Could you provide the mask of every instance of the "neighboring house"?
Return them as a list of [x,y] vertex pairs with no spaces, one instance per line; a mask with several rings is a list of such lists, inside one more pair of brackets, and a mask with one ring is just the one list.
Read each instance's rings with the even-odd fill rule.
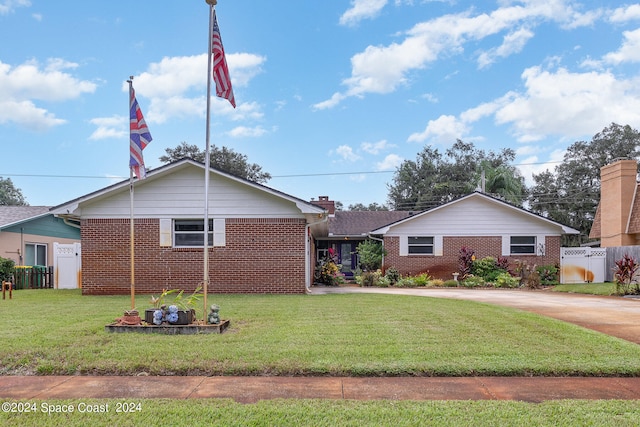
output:
[[50,206],[0,206],[0,257],[13,260],[17,266],[31,266],[36,265],[49,266],[53,265],[54,256],[53,251],[54,243],[68,244],[80,242],[80,234],[79,225],[54,216],[50,211]]
[[640,197],[637,180],[638,168],[636,160],[620,160],[601,167],[601,199],[597,208],[589,238],[594,239],[600,239],[600,247],[632,246],[640,244]]
[[422,212],[371,231],[372,235],[382,238],[386,252],[383,262],[383,269],[394,267],[402,274],[414,274],[426,272],[436,278],[451,279],[453,273],[459,270],[458,260],[461,247],[465,246],[475,251],[476,258],[490,257],[507,257],[511,264],[516,260],[526,261],[531,265],[559,265],[561,238],[562,234],[579,234],[576,230],[482,193],[475,192],[431,210]]
[[316,240],[317,256],[318,260],[327,256],[329,249],[333,250],[341,267],[341,271],[347,279],[352,278],[359,264],[359,258],[356,251],[358,244],[370,238],[371,231],[388,224],[409,217],[413,212],[405,211],[336,211],[334,202],[329,200],[328,196],[320,196],[318,201],[310,202],[326,209],[329,213],[328,232],[327,236],[318,236]]
[[[259,184],[239,178],[210,168],[208,237],[209,243],[209,291],[215,293],[305,293],[310,285],[315,263],[314,236],[327,235],[327,211],[313,204]],[[203,282],[204,202],[205,166],[187,158],[149,171],[145,180],[135,181],[134,189],[135,269],[135,290],[140,293],[157,293],[165,289],[181,289],[192,291]],[[130,225],[131,209],[129,184],[127,180],[55,207],[52,212],[61,217],[80,222],[82,247],[82,294],[126,294],[130,292]]]

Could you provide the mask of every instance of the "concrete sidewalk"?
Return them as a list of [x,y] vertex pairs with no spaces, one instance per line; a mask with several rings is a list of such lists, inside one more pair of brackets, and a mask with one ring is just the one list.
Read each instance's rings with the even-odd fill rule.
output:
[[109,398],[118,399],[168,398],[175,399],[202,398],[230,398],[242,403],[252,403],[260,400],[293,398],[297,399],[374,400],[382,399],[397,400],[511,400],[533,402],[561,399],[609,399],[640,400],[640,378],[531,377],[388,377],[364,378],[342,377],[255,377],[135,376],[131,377],[115,376],[0,376],[0,399],[30,400]]

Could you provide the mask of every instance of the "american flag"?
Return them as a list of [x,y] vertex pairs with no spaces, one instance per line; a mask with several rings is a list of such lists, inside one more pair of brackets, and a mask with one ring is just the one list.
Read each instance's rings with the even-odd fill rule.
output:
[[216,87],[216,96],[227,99],[235,109],[236,105],[228,68],[226,61],[225,55],[215,11],[214,10],[213,15],[212,52],[213,54],[213,76]]
[[151,136],[135,96],[135,91],[131,87],[130,94],[130,167],[139,179],[143,179],[147,176],[143,158],[143,150],[152,140]]

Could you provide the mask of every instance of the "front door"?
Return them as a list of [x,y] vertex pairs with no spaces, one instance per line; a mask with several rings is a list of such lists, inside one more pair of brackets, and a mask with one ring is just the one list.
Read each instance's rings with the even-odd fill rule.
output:
[[356,250],[357,244],[354,242],[344,242],[339,244],[339,262],[342,266],[341,271],[345,276],[347,278],[353,278],[355,269],[357,268],[357,254]]

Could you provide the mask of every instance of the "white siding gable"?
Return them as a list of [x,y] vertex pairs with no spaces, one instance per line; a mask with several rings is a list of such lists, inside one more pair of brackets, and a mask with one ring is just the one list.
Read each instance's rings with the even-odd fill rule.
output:
[[[204,212],[204,169],[194,165],[187,165],[168,174],[149,178],[135,183],[134,192],[134,212],[136,218],[200,218]],[[244,182],[235,180],[212,172],[210,177],[209,194],[209,215],[213,218],[250,218],[255,217],[266,218],[303,218],[304,216],[294,202]],[[85,218],[130,218],[130,196],[128,187],[122,187],[119,191],[109,192],[102,196],[91,199],[80,205],[81,212],[75,212]]]
[[562,235],[562,228],[519,209],[510,207],[500,202],[483,197],[469,197],[408,219],[389,227],[386,236],[457,236],[536,235]]

